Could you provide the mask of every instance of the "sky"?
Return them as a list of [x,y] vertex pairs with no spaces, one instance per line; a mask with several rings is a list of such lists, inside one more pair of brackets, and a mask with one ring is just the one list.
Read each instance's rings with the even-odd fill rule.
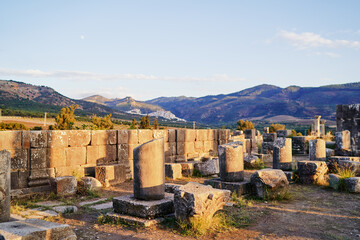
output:
[[0,0],[0,79],[18,81],[51,87],[65,96],[78,99],[97,94],[110,98],[120,98],[131,96],[138,100],[147,100],[163,96],[187,96],[198,97],[207,95],[226,94],[263,84],[269,84],[285,87],[292,85],[311,87],[360,81],[360,1],[310,0],[293,1],[285,0],[251,0],[246,1],[238,0],[142,0],[113,0],[96,0],[12,1]]

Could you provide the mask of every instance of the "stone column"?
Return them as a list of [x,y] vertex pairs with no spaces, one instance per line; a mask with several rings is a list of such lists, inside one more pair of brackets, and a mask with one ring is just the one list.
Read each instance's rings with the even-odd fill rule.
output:
[[316,139],[314,140],[309,140],[309,159],[312,160],[325,160],[326,158],[326,145],[324,140],[320,139]]
[[321,120],[320,123],[320,134],[321,136],[325,136],[326,135],[325,126],[326,120]]
[[218,146],[219,159],[220,171],[220,177],[222,181],[229,182],[239,182],[244,180],[244,172],[243,149],[243,142],[234,142]]
[[292,139],[290,138],[277,138],[274,143],[273,154],[273,168],[275,169],[288,170],[292,170]]
[[305,145],[306,140],[305,136],[294,136],[292,139],[292,147],[294,154],[306,154],[306,143]]
[[164,198],[165,194],[165,165],[164,142],[164,138],[159,138],[145,143],[134,149],[134,198],[141,200],[159,200]]
[[321,116],[315,116],[314,127],[314,131],[316,136],[319,137],[320,137],[320,120]]
[[10,183],[11,185],[10,178],[10,169],[11,161],[10,152],[6,150],[2,150],[4,151],[0,151],[0,222],[8,222],[10,219]]

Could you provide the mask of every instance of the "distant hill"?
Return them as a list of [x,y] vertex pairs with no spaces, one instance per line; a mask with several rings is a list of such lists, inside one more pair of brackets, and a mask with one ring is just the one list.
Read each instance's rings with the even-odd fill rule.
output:
[[125,112],[140,109],[143,114],[157,113],[158,117],[167,117],[173,114],[182,119],[213,125],[219,125],[225,123],[233,123],[240,119],[261,120],[271,119],[276,120],[303,119],[312,118],[316,115],[321,115],[323,119],[335,120],[336,104],[347,104],[360,103],[360,82],[316,87],[308,87],[290,86],[286,88],[282,88],[272,85],[261,85],[229,94],[212,95],[197,98],[184,96],[176,97],[162,97],[143,102],[137,101],[130,97],[122,99],[110,99],[97,95],[80,100],[75,100],[62,95],[51,88],[43,86],[36,86],[20,82],[0,80],[0,107],[24,110],[58,112],[62,107],[74,104],[79,104],[78,114],[88,115],[93,114],[103,115],[112,113],[114,117],[125,119],[131,119],[135,116],[139,120],[139,115],[130,114]]
[[320,115],[326,119],[335,119],[336,109],[336,104],[351,104],[360,102],[360,82],[355,83],[343,84],[318,87],[308,87],[290,86],[286,88],[282,88],[272,85],[262,85],[225,95],[224,94],[207,96],[198,98],[178,97],[162,97],[147,101],[146,103],[159,105],[166,110],[170,111],[179,117],[191,121],[197,121],[210,124],[226,123],[236,121],[240,119],[250,119],[263,120],[280,115],[301,118],[311,118],[315,115]]
[[44,86],[38,86],[10,80],[0,80],[0,107],[11,108],[9,109],[43,112],[48,112],[53,113],[58,112],[62,107],[69,106],[73,104],[78,104],[79,106],[76,114],[87,115],[96,114],[101,115],[105,115],[110,113],[117,117],[127,119],[131,119],[133,115],[117,111],[111,108],[97,103],[80,100],[75,100],[62,95],[51,88]]

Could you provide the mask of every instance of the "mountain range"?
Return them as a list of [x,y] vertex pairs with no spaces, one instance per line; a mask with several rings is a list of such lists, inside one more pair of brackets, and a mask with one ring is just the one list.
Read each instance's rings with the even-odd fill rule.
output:
[[320,114],[324,119],[335,120],[336,104],[347,104],[360,103],[360,82],[316,87],[307,87],[291,86],[283,88],[272,85],[261,85],[229,94],[211,95],[197,98],[193,97],[162,97],[146,101],[137,101],[130,97],[119,99],[110,99],[97,95],[78,100],[72,99],[62,95],[51,88],[44,86],[37,86],[15,81],[0,80],[0,106],[17,109],[30,109],[35,108],[44,111],[48,109],[57,110],[64,106],[68,106],[72,104],[78,104],[80,110],[85,114],[106,114],[110,113],[124,119],[130,119],[136,115],[130,113],[139,112],[146,114],[159,113],[165,116],[173,114],[182,119],[214,125],[235,122],[240,119],[259,120],[265,120],[271,118],[281,119],[286,117],[308,119]]

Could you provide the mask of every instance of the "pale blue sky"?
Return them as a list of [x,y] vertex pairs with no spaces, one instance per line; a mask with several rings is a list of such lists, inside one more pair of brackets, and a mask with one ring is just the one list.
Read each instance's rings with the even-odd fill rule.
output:
[[360,1],[333,1],[329,0],[293,1],[258,1],[202,0],[154,1],[150,0],[106,1],[36,1],[10,1],[0,0],[0,79],[11,79],[39,85],[49,86],[69,97],[80,98],[97,93],[112,98],[130,96],[140,100],[146,100],[162,96],[200,96],[234,92],[265,83],[285,87],[290,85],[315,86],[360,81]]

